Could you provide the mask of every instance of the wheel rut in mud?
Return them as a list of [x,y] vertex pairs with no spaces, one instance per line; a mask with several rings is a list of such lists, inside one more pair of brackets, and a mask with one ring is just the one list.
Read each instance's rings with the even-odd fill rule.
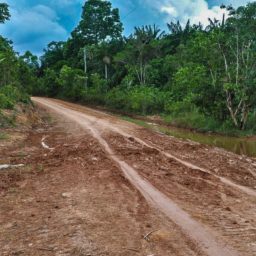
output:
[[[121,168],[127,178],[143,195],[151,204],[163,212],[177,224],[181,227],[184,232],[191,237],[198,246],[209,255],[240,255],[236,251],[223,244],[220,239],[216,239],[215,235],[201,224],[192,218],[174,202],[167,196],[158,190],[149,182],[140,176],[135,169],[124,160],[118,157],[116,153],[112,149],[106,139],[103,138],[102,134],[108,130],[110,125],[108,123],[104,123],[99,119],[74,110],[69,109],[49,100],[39,99],[35,99],[41,104],[47,105],[47,107],[66,117],[76,122],[76,123],[90,131],[93,136],[98,140],[108,154]],[[120,131],[120,128],[113,127],[112,131],[127,137],[131,136],[125,131]],[[211,174],[194,166],[181,162],[180,163],[192,169],[197,169],[204,172],[209,175]],[[136,140],[145,146],[152,148],[150,145],[135,137]],[[177,161],[173,156],[165,154],[158,149],[157,151]]]

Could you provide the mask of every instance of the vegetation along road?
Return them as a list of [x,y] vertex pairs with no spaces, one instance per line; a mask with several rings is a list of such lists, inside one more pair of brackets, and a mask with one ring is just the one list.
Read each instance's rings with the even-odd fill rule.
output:
[[[43,98],[32,98],[40,109],[40,114],[53,116],[47,124],[37,124],[23,143],[17,149],[17,143],[5,150],[4,158],[11,155],[13,164],[24,164],[17,179],[17,170],[5,172],[8,177],[7,182],[15,185],[11,191],[2,189],[0,217],[0,245],[4,256],[20,252],[27,255],[112,255],[256,255],[256,225],[255,221],[256,181],[256,159],[236,155],[217,148],[213,148],[189,141],[180,140],[153,132],[105,113],[63,101]],[[39,169],[31,173],[30,169]],[[23,154],[18,153],[22,149]]]
[[[256,2],[223,0],[221,6],[215,6],[218,1],[158,1],[152,10],[149,6],[151,1],[122,1],[89,0],[85,1],[45,1],[41,5],[33,1],[0,1],[0,256],[177,256],[256,256],[256,117]],[[133,117],[142,117],[145,122],[126,117],[118,117],[110,113],[128,113]],[[154,24],[152,18],[164,17],[159,25]],[[168,14],[169,20],[164,31],[163,26]],[[149,19],[145,18],[144,11],[149,13]],[[85,106],[98,106],[96,110]],[[176,134],[183,138],[168,136]]]

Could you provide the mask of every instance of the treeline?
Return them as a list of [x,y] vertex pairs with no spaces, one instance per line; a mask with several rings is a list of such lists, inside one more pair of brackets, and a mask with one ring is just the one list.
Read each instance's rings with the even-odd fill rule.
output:
[[[12,42],[5,38],[0,35],[0,109],[12,109],[18,102],[26,103],[30,103],[29,93],[31,93],[36,86],[37,82],[37,74],[39,67],[38,58],[34,56],[29,52],[27,52],[23,55],[18,55],[14,50],[12,46]],[[0,3],[0,26],[10,19],[10,14],[8,9],[8,5],[4,3]],[[3,115],[0,111],[0,128],[3,124]]]
[[[230,6],[221,6],[225,14],[222,20],[209,20],[209,25],[204,27],[200,24],[191,24],[189,20],[185,25],[176,22],[167,24],[168,32],[163,32],[156,25],[137,27],[131,35],[127,37],[122,36],[123,28],[118,9],[112,7],[111,2],[99,0],[89,0],[84,3],[81,20],[66,42],[51,42],[45,50],[38,69],[34,56],[29,53],[25,56],[19,58],[15,57],[15,62],[28,64],[24,68],[30,67],[28,72],[23,71],[19,79],[24,79],[21,84],[26,84],[27,90],[35,95],[57,97],[87,104],[103,105],[113,109],[142,114],[161,114],[167,117],[170,122],[177,125],[215,131],[239,130],[256,131],[256,125],[256,35],[256,2],[235,9]],[[30,79],[34,76],[26,76],[29,72],[36,73],[38,77],[37,86]]]
[[[119,15],[119,10],[112,7],[110,2],[98,0],[89,0],[84,3],[81,21],[71,34],[70,38],[65,42],[53,42],[49,44],[42,57],[41,77],[41,83],[34,92],[39,95],[46,95],[52,97],[59,97],[91,104],[102,104],[112,108],[129,112],[146,114],[163,113],[170,117],[170,121],[176,124],[209,130],[223,130],[232,128],[241,129],[255,129],[256,84],[256,3],[250,3],[246,6],[235,9],[230,6],[220,6],[227,13],[222,20],[209,20],[209,25],[205,28],[200,24],[192,24],[188,21],[184,27],[179,22],[167,24],[169,33],[165,33],[155,26],[145,26],[136,28],[133,34],[128,37],[121,36],[123,28]],[[88,66],[84,66],[84,54]]]

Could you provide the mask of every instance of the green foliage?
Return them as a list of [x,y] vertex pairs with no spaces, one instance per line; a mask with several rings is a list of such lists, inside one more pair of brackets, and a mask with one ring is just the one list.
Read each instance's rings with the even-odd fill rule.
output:
[[7,127],[14,126],[15,122],[15,118],[14,114],[13,116],[8,116],[2,113],[0,108],[0,128],[5,128]]
[[24,103],[30,103],[30,99],[26,93],[22,92],[22,90],[17,88],[16,86],[9,85],[0,88],[0,128],[4,128],[6,127],[13,126],[15,123],[15,116],[14,114],[10,115],[6,115],[1,112],[1,109],[13,109],[17,103],[23,102]]
[[172,89],[172,93],[175,100],[181,100],[188,95],[195,93],[199,90],[196,89],[201,86],[201,89],[206,82],[207,81],[205,68],[203,66],[195,65],[189,65],[191,66],[186,66],[179,69],[174,76],[174,81]]
[[[28,103],[29,101],[28,97],[25,92],[30,93],[32,92],[37,83],[37,78],[36,76],[39,69],[39,65],[37,57],[28,51],[24,55],[20,56],[15,52],[12,46],[12,42],[0,36],[0,84],[1,102],[1,106],[10,108],[14,104],[18,102],[24,102]],[[8,6],[4,4],[0,4],[0,24],[1,22],[1,15],[5,7],[8,12]],[[5,19],[9,18],[6,12],[4,14]]]
[[0,94],[0,109],[12,109],[14,106],[14,102],[12,102],[10,98],[8,98],[5,94],[1,93]]
[[129,109],[129,105],[128,90],[124,88],[121,88],[117,87],[113,89],[106,95],[106,105],[111,108],[114,109],[125,111],[128,111]]
[[121,88],[115,88],[108,93],[106,99],[106,105],[112,108],[129,112],[138,113],[142,113],[143,115],[148,114],[156,113],[162,110],[164,106],[165,94],[158,89],[153,87],[143,86],[136,86],[129,89]]
[[117,9],[112,9],[112,5],[109,1],[95,0],[89,0],[84,3],[82,14],[82,18],[79,24],[72,34],[74,38],[78,38],[84,40],[86,44],[97,44],[107,39],[116,39],[121,38],[121,34],[123,29],[122,24],[120,21],[119,10]]
[[105,103],[105,99],[107,91],[107,84],[106,80],[101,78],[98,73],[95,73],[91,75],[89,82],[89,87],[84,88],[82,91],[82,102],[87,104],[98,105],[96,104],[104,105]]
[[[0,140],[5,140],[9,138],[8,134],[0,132]],[[1,118],[0,117],[0,119],[1,119]]]
[[80,96],[81,91],[85,88],[85,78],[82,71],[77,69],[72,69],[71,67],[64,65],[61,70],[60,73],[59,77],[57,80],[60,86],[61,93],[60,95],[72,100],[80,100],[81,98],[81,94]]
[[56,97],[59,91],[59,85],[57,81],[58,75],[57,77],[57,73],[53,70],[49,68],[48,68],[44,71],[44,75],[39,84],[34,89],[33,95],[45,95],[51,97]]
[[21,102],[26,104],[30,103],[30,99],[28,95],[20,89],[15,86],[9,85],[5,86],[0,88],[0,108],[13,108],[13,107],[16,103]]
[[4,3],[0,3],[0,23],[5,23],[5,21],[10,19],[9,7],[8,4]]
[[163,94],[157,89],[152,87],[142,86],[135,86],[129,93],[130,107],[133,112],[145,114],[151,113],[155,113],[163,109],[163,101],[162,103]]
[[[28,51],[22,56],[17,56],[17,54],[13,49],[12,42],[0,36],[0,72],[1,76],[0,77],[0,88],[7,85],[11,84],[15,87],[16,86],[21,87],[29,93],[31,93],[34,86],[36,86],[36,74],[39,68],[39,64],[36,56]],[[8,9],[8,5],[0,2],[0,23],[3,23],[10,18],[9,10]],[[4,95],[2,95],[1,97],[3,102]]]
[[[84,3],[81,21],[66,42],[54,42],[50,43],[41,58],[42,65],[39,71],[40,79],[36,86],[32,86],[34,93],[55,97],[60,97],[89,104],[98,104],[107,106],[114,109],[141,114],[147,114],[158,113],[168,115],[176,124],[189,127],[216,130],[217,125],[220,130],[231,129],[254,129],[256,102],[256,71],[255,67],[256,51],[256,3],[250,3],[237,9],[221,6],[231,13],[220,21],[209,19],[209,25],[204,29],[201,24],[191,24],[189,20],[184,27],[178,22],[168,24],[169,34],[164,34],[156,25],[137,27],[129,37],[121,37],[122,27],[118,10],[113,8],[110,1],[90,0]],[[6,42],[0,45],[0,71],[5,71],[5,78],[0,81],[0,85],[13,84],[17,70],[12,68],[17,60],[13,54],[12,46]],[[32,73],[26,72],[26,68],[20,69],[28,77],[21,83],[30,85],[35,84],[35,80],[31,79],[31,75],[36,69],[37,60],[27,52],[21,59]],[[84,72],[84,49],[86,49],[86,76]],[[1,56],[1,48],[5,49]]]

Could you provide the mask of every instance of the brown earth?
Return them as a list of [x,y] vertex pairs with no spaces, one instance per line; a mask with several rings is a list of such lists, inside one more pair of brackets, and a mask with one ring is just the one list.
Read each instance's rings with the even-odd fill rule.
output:
[[[0,164],[24,164],[25,167],[0,170],[0,255],[161,255],[256,255],[256,249],[256,161],[252,158],[237,155],[215,148],[158,134],[104,113],[63,101],[35,98],[40,110],[36,114],[41,118],[27,118],[32,124],[21,130],[8,131],[10,135],[9,143],[0,140]],[[49,113],[53,119],[48,118]]]

